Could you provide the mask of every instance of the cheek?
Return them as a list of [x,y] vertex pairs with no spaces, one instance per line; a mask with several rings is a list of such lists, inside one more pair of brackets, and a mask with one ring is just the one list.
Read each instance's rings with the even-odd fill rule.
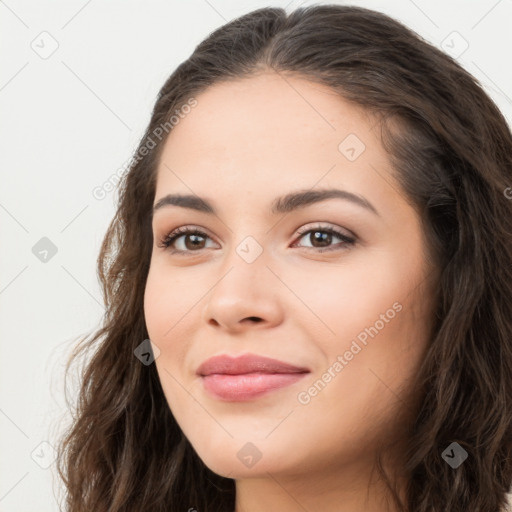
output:
[[[307,305],[317,315],[308,315],[313,323],[318,321],[320,345],[325,361],[325,368],[316,368],[322,376],[330,367],[336,378],[325,375],[325,380],[333,383],[327,385],[338,396],[343,396],[347,406],[357,409],[358,405],[371,403],[373,398],[381,404],[384,396],[395,397],[390,389],[401,389],[413,376],[428,342],[429,325],[431,312],[426,301],[430,292],[423,286],[418,286],[422,281],[421,267],[411,260],[407,266],[390,250],[361,261],[356,265],[348,265],[333,278],[333,273],[327,269],[324,277],[320,271],[316,272],[315,281],[305,281],[296,289],[298,295],[308,298]],[[343,361],[333,368],[340,355]],[[334,396],[327,392],[322,399],[326,399]]]
[[381,323],[380,315],[389,311],[387,318],[393,318],[398,314],[393,307],[394,303],[404,301],[411,288],[411,283],[417,281],[418,276],[412,276],[413,269],[407,269],[397,263],[397,255],[389,251],[380,251],[367,249],[349,256],[342,263],[321,265],[309,262],[309,269],[305,264],[297,270],[283,269],[283,281],[293,283],[293,292],[300,300],[296,302],[301,313],[297,317],[299,322],[307,322],[310,328],[317,322],[320,337],[330,341],[329,346],[337,349],[343,347],[346,342],[377,322]]
[[[306,426],[311,417],[324,418],[321,422],[311,425],[311,435],[315,435],[315,428],[322,428],[322,439],[317,442],[327,453],[334,440],[362,453],[366,450],[369,454],[382,439],[401,436],[401,412],[408,409],[409,399],[414,399],[414,391],[409,384],[414,376],[426,344],[423,325],[413,311],[411,297],[402,304],[403,308],[386,323],[377,323],[373,315],[356,317],[356,309],[353,316],[345,315],[345,331],[340,319],[337,326],[342,333],[335,342],[325,346],[328,362],[324,367],[318,368],[314,378],[302,386],[301,405],[299,411]],[[382,304],[388,305],[385,299]]]
[[[165,332],[165,327],[164,323],[168,323],[169,317],[166,321],[165,309],[171,310],[164,299],[165,291],[164,281],[156,279],[155,272],[150,271],[147,279],[144,297],[144,314],[149,337],[153,340],[160,339]],[[170,327],[167,324],[167,329]]]
[[181,371],[185,357],[194,334],[191,330],[190,318],[194,313],[193,308],[201,294],[199,290],[194,290],[193,286],[171,275],[153,265],[148,275],[144,296],[144,315],[149,338],[160,349],[160,356],[155,360],[164,388],[172,386],[173,380],[165,370],[174,375]]
[[144,315],[149,338],[159,348],[160,353],[155,362],[156,367],[163,390],[170,409],[174,412],[176,409],[180,410],[179,403],[180,390],[172,376],[176,375],[176,371],[184,357],[185,346],[177,342],[180,338],[178,331],[180,326],[179,319],[184,315],[181,311],[183,300],[176,292],[176,288],[169,286],[169,280],[162,278],[162,273],[157,271],[153,266],[148,275],[144,296]]
[[172,275],[158,264],[152,265],[147,278],[144,296],[144,314],[147,328],[151,339],[164,341],[172,339],[175,334],[184,324],[182,320],[200,296],[198,289],[194,293],[194,286],[184,279],[180,279],[178,274]]

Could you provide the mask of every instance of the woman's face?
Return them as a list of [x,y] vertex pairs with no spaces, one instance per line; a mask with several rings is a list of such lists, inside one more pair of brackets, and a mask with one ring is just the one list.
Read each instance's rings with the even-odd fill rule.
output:
[[[150,338],[160,351],[155,363],[170,410],[205,465],[220,475],[238,479],[257,476],[326,472],[334,476],[341,468],[362,469],[370,461],[376,448],[404,436],[400,413],[410,411],[410,385],[427,344],[432,313],[433,270],[427,266],[420,217],[406,201],[391,174],[390,162],[380,143],[379,128],[358,108],[346,102],[329,88],[297,78],[268,73],[248,79],[216,85],[196,97],[197,106],[175,126],[167,139],[159,165],[154,205],[162,204],[153,214],[154,245],[145,294],[145,318]],[[247,354],[269,357],[303,369],[308,373],[202,377],[195,372],[210,357],[225,354],[234,357]],[[213,213],[170,201],[160,203],[167,195],[188,195],[208,203]],[[200,235],[181,234],[167,249],[158,245],[172,231],[185,226],[201,231]],[[313,193],[332,189],[345,192],[317,202]],[[264,387],[285,384],[258,394]]]

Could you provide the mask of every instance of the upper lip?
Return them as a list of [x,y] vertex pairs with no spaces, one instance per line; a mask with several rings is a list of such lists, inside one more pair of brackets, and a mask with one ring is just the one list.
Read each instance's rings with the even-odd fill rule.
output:
[[245,354],[237,357],[233,357],[226,355],[220,355],[210,358],[202,363],[195,372],[199,375],[204,376],[212,374],[224,374],[235,375],[259,372],[264,373],[303,373],[311,371],[308,368],[296,366],[285,362],[263,356],[251,354]]

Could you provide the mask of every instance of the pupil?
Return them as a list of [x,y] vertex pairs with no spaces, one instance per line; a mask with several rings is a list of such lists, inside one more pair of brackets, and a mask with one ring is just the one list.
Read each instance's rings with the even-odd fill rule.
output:
[[324,242],[324,245],[329,245],[331,235],[328,233],[324,233],[319,231],[315,231],[317,232],[314,232],[315,240],[317,241]]
[[[192,240],[192,245],[193,247],[197,247],[198,243],[197,244],[198,240],[199,239],[203,238],[199,235],[198,235],[193,234],[189,235],[190,240]],[[199,242],[200,244],[200,239]]]

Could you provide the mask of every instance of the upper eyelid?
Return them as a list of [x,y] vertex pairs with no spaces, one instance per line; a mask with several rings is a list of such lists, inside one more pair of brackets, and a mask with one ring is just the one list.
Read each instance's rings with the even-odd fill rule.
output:
[[[356,236],[350,230],[344,227],[338,226],[327,221],[314,221],[307,223],[303,224],[298,228],[293,231],[298,234],[311,229],[324,229],[343,230],[348,232],[347,236]],[[177,234],[182,231],[186,234],[185,230],[190,231],[194,230],[203,232],[212,238],[216,237],[211,235],[208,229],[198,225],[192,224],[185,224],[175,228],[171,230],[165,231],[165,235]]]
[[[316,229],[321,230],[340,232],[340,234],[355,241],[358,241],[358,236],[346,228],[334,225],[326,221],[312,221],[314,222],[304,224],[299,228],[294,231],[294,236],[300,238],[307,234],[309,232]],[[173,237],[175,240],[182,236],[185,236],[194,231],[200,232],[217,243],[215,239],[216,237],[211,235],[207,229],[193,224],[186,224],[171,230],[164,234],[162,238]],[[347,234],[343,232],[347,230]]]

